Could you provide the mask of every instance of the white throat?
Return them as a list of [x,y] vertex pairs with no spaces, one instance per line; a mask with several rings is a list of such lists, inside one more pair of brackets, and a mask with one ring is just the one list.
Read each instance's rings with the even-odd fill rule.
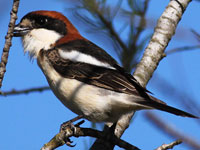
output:
[[28,52],[30,56],[30,57],[34,57],[36,58],[38,56],[39,52],[41,49],[46,50],[50,49],[52,44],[53,44],[59,39],[63,36],[62,35],[52,30],[45,29],[41,28],[42,29],[34,29],[27,34],[23,37],[22,36],[22,40],[24,48],[24,52]]

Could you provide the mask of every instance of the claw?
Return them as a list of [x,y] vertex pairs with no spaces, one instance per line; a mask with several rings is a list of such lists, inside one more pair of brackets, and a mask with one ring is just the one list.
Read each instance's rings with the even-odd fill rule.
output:
[[[65,132],[63,133],[65,133],[70,130],[74,133],[76,133],[76,127],[78,127],[85,122],[83,121],[85,120],[83,120],[79,122],[75,125],[72,123],[82,118],[84,116],[78,116],[68,121],[61,124],[60,128],[60,132],[63,131]],[[72,145],[73,141],[71,141],[69,137],[65,139],[65,142],[67,146],[71,147],[75,147],[76,145],[77,144]]]
[[71,145],[71,143],[67,142],[66,142],[66,145],[70,147],[75,147],[76,145],[77,144]]
[[70,147],[75,147],[76,145],[77,144],[72,145],[73,141],[70,140],[70,138],[67,138],[66,141],[66,145]]
[[[68,127],[70,127],[72,130],[74,127],[73,122],[74,122],[82,118],[84,116],[80,115],[72,119],[61,124],[60,131],[63,130],[64,130]],[[78,122],[78,124],[79,124],[79,123]],[[73,131],[74,131],[74,130],[73,129]]]
[[64,131],[68,128],[70,128],[73,132],[75,127],[73,123],[69,121],[70,122],[65,122],[62,124],[61,125],[60,130],[63,130]]

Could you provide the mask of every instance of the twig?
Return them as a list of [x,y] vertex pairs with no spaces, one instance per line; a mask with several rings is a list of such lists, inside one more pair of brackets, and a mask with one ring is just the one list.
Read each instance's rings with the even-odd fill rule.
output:
[[12,9],[10,15],[11,15],[10,22],[9,22],[7,35],[5,37],[6,41],[5,39],[5,46],[4,44],[3,52],[1,57],[0,70],[0,88],[2,87],[2,83],[4,76],[4,75],[6,71],[6,65],[8,60],[9,50],[12,44],[11,43],[14,28],[17,17],[17,13],[19,5],[19,0],[13,0],[13,4]]
[[28,94],[34,92],[42,92],[48,90],[50,90],[49,86],[43,86],[45,87],[40,87],[27,89],[21,90],[16,90],[14,89],[10,91],[5,91],[7,92],[0,91],[0,95],[4,96],[15,95],[24,94]]
[[197,45],[193,46],[187,46],[175,48],[167,51],[166,54],[167,55],[172,54],[178,52],[186,51],[191,50],[200,49],[200,45]]
[[199,42],[200,42],[200,34],[196,31],[193,29],[191,29],[191,31],[196,37]]
[[146,118],[156,125],[160,129],[172,137],[180,139],[186,144],[191,147],[193,148],[191,149],[200,149],[200,145],[197,143],[200,143],[196,141],[192,138],[190,138],[186,135],[185,135],[179,131],[177,130],[179,129],[174,129],[173,127],[168,124],[170,123],[165,123],[162,119],[152,113],[148,112],[146,113],[145,114]]
[[66,138],[69,142],[70,140],[69,138],[73,136],[76,137],[84,136],[88,136],[96,138],[98,138],[102,139],[107,140],[111,143],[127,150],[138,150],[140,149],[130,144],[125,141],[120,139],[115,136],[107,136],[104,132],[93,129],[87,128],[82,128],[78,126],[84,122],[80,122],[82,123],[79,123],[72,128],[70,126],[68,127],[64,130],[60,130],[60,132],[53,137],[50,141],[41,148],[41,150],[52,150],[56,148],[65,144],[66,144]]
[[141,35],[145,28],[146,24],[146,18],[145,18],[147,10],[149,4],[149,0],[145,0],[143,3],[144,7],[143,11],[140,11],[139,13],[140,19],[139,24],[137,28],[138,29],[134,31],[134,22],[133,17],[131,17],[130,34],[128,43],[129,47],[128,48],[128,53],[127,51],[123,51],[121,55],[124,56],[121,59],[121,61],[123,65],[126,70],[126,71],[131,72],[133,68],[131,67],[133,62],[134,61],[132,61],[136,53],[141,49],[139,45],[137,45],[138,41],[139,40]]
[[[149,0],[145,0],[144,5],[144,10],[142,11],[140,16],[141,16],[139,24],[137,31],[135,35],[135,37],[132,43],[133,46],[130,48],[134,48],[134,45],[135,47],[137,40],[138,42],[139,37],[143,31],[146,25],[146,21],[145,16],[147,11],[148,5],[150,1]],[[134,50],[132,49],[131,49],[132,51]]]
[[123,50],[124,51],[128,51],[128,48],[127,47],[122,40],[119,35],[118,35],[113,27],[112,23],[107,20],[106,19],[99,10],[96,10],[96,14],[97,14],[99,18],[106,27],[106,30],[107,28],[109,32],[112,37],[114,37],[119,44]]
[[[159,89],[162,94],[167,95],[165,96],[169,95],[174,98],[178,102],[186,108],[186,110],[190,111],[192,113],[198,115],[196,116],[200,116],[200,106],[197,102],[197,100],[191,96],[191,95],[186,92],[188,91],[183,91],[182,89],[180,90],[176,88],[169,82],[162,77],[156,74],[154,77],[155,77],[158,82],[155,82],[157,87],[163,87]],[[199,122],[197,123],[200,123],[200,120],[198,119],[194,120]]]
[[159,147],[156,149],[154,150],[164,150],[173,149],[173,147],[182,143],[182,141],[181,140],[177,140],[169,144],[164,144]]

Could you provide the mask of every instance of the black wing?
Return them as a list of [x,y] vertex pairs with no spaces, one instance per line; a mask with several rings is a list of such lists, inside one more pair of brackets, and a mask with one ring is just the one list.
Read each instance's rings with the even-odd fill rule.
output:
[[116,70],[98,66],[93,65],[81,62],[75,62],[61,58],[58,53],[59,52],[55,49],[53,50],[47,51],[46,55],[48,55],[47,57],[56,71],[62,76],[66,78],[69,78],[78,80],[87,84],[93,85],[98,87],[115,91],[122,93],[133,94],[138,94],[138,93],[133,84],[122,74],[116,69]]
[[135,94],[139,92],[141,96],[146,96],[148,95],[144,92],[149,92],[144,88],[140,85],[134,77],[128,73],[126,73],[124,69],[118,65],[116,61],[107,53],[102,49],[91,42],[90,41],[82,40],[76,40],[58,46],[55,48],[60,49],[67,51],[70,51],[75,50],[85,54],[87,54],[95,58],[100,61],[108,64],[114,68],[117,70],[115,70],[106,68],[77,62],[73,62],[69,60],[62,59],[56,51],[56,49],[53,51],[49,51],[48,53],[50,60],[54,67],[62,76],[70,78],[74,78],[83,82],[103,88],[109,89],[112,90],[119,92],[130,94]]

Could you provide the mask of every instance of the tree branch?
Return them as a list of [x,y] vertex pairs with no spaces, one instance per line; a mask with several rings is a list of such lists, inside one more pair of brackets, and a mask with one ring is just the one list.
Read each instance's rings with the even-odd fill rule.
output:
[[[63,130],[61,129],[59,133],[54,136],[50,141],[41,148],[41,150],[52,150],[56,148],[65,144],[70,145],[71,142],[70,141],[70,139],[69,138],[73,136],[76,137],[77,137],[84,136],[82,137],[88,136],[96,138],[103,139],[111,143],[127,150],[139,150],[138,148],[128,143],[127,142],[120,139],[113,135],[114,136],[109,136],[104,132],[93,129],[87,128],[81,128],[78,126],[84,122],[82,121],[73,127],[70,125]],[[69,144],[67,142],[70,142]]]
[[50,90],[49,86],[45,86],[43,87],[33,88],[21,90],[16,90],[14,89],[10,91],[4,91],[6,92],[0,91],[0,95],[5,96],[15,95],[24,94],[28,94],[34,92],[44,92],[42,91]]
[[200,42],[200,34],[193,29],[191,29],[191,31],[196,37],[199,42]]
[[135,15],[131,16],[130,34],[128,44],[128,51],[123,51],[121,55],[122,55],[121,60],[122,63],[124,68],[125,68],[127,72],[131,72],[133,68],[132,65],[134,56],[136,56],[137,52],[142,50],[142,48],[141,46],[145,43],[141,42],[139,46],[138,43],[138,42],[141,35],[145,28],[146,24],[146,18],[145,18],[149,3],[150,0],[145,0],[143,3],[144,7],[143,10],[138,11],[139,17],[140,15],[140,20],[136,30],[134,32],[134,22],[133,17],[134,19]]
[[[141,85],[145,87],[151,77],[152,76],[160,61],[163,57],[164,51],[175,32],[177,26],[182,16],[183,15],[182,10],[178,3],[175,1],[170,1],[168,5],[163,13],[159,19],[155,28],[155,31],[148,46],[147,47],[142,58],[135,71],[134,76],[138,81]],[[190,1],[191,0],[179,0],[179,1],[185,9],[186,8]]]
[[170,123],[165,123],[162,119],[152,113],[148,112],[149,113],[145,113],[146,118],[152,122],[163,131],[172,137],[180,139],[186,144],[191,147],[193,148],[191,149],[200,149],[200,147],[199,142],[195,141],[194,138],[190,138],[186,135],[182,133],[179,131],[177,130],[179,129],[174,129],[173,127],[168,124]]
[[17,17],[17,13],[19,5],[19,0],[13,0],[13,4],[12,9],[10,15],[11,15],[10,20],[8,27],[8,31],[6,36],[5,37],[6,41],[5,39],[5,44],[3,50],[2,57],[1,55],[0,71],[0,88],[2,87],[2,83],[4,76],[4,75],[6,71],[6,65],[8,60],[9,50],[12,44],[11,43],[14,28]]
[[[170,1],[168,5],[163,13],[159,19],[157,25],[154,30],[156,30],[155,31],[149,43],[149,44],[145,50],[143,57],[139,64],[138,64],[134,73],[134,76],[140,84],[141,84],[144,88],[152,76],[162,58],[163,58],[164,51],[175,32],[177,25],[181,18],[183,14],[182,15],[182,10],[178,3],[175,1]],[[129,124],[132,117],[126,117],[127,119],[118,122],[116,129],[117,136],[121,136],[124,131],[128,125],[125,125],[123,128],[120,124],[124,123]],[[186,8],[190,1],[191,0],[180,0],[180,3],[183,5],[184,9]]]
[[166,55],[173,54],[173,53],[185,51],[192,50],[200,49],[200,45],[197,45],[193,46],[187,46],[175,48],[167,51],[166,54]]
[[154,150],[164,150],[173,149],[173,147],[182,143],[182,141],[181,140],[177,140],[169,144],[164,144],[159,147],[156,149]]
[[99,18],[106,28],[106,30],[107,28],[111,36],[115,39],[116,39],[116,40],[119,44],[123,50],[124,51],[128,51],[128,49],[126,45],[124,43],[120,37],[116,32],[112,24],[112,22],[110,22],[107,20],[106,19],[100,11],[96,9],[95,13],[97,14]]
[[[155,82],[156,86],[159,87],[163,87],[158,90],[165,96],[170,95],[172,97],[183,106],[187,109],[186,110],[190,111],[192,113],[197,115],[198,117],[200,114],[200,105],[196,102],[199,100],[195,100],[191,95],[186,92],[188,91],[179,90],[176,88],[162,77],[158,75],[155,76],[155,77],[157,81],[159,81],[160,82]],[[198,119],[194,120],[197,121],[200,123],[200,120]]]

